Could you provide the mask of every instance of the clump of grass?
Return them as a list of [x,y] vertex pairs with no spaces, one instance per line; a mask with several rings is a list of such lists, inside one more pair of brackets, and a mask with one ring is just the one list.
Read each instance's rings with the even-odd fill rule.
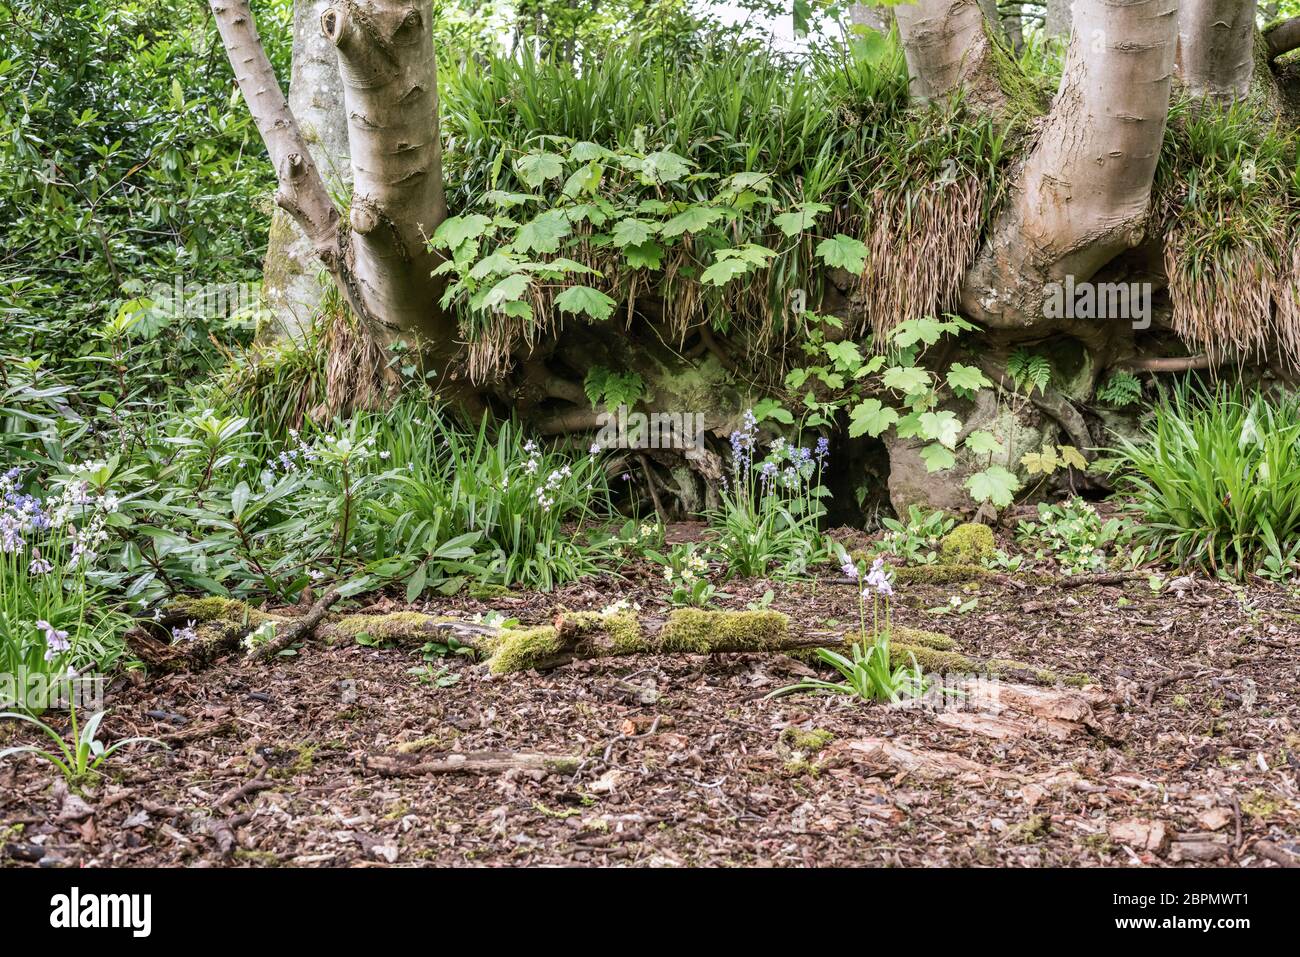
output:
[[1224,386],[1211,390],[1186,383],[1157,404],[1144,442],[1122,441],[1118,452],[1123,469],[1120,488],[1132,495],[1131,511],[1142,521],[1133,534],[1175,562],[1241,578],[1268,565],[1277,571],[1293,564],[1300,551],[1300,397],[1277,398]]
[[1295,137],[1250,101],[1225,106],[1184,99],[1173,104],[1156,179],[1155,208],[1165,239],[1165,268],[1168,276],[1175,331],[1216,361],[1262,353],[1275,340],[1283,356],[1293,363],[1300,361],[1300,261],[1285,252],[1293,247],[1300,187]]

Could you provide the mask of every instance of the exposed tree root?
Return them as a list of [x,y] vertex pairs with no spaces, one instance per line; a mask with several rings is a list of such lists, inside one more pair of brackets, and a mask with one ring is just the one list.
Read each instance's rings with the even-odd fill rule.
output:
[[470,753],[451,753],[437,760],[420,760],[416,757],[365,755],[360,759],[363,767],[384,777],[407,777],[434,774],[495,774],[514,770],[571,775],[576,772],[581,762],[581,756],[520,752],[474,752]]

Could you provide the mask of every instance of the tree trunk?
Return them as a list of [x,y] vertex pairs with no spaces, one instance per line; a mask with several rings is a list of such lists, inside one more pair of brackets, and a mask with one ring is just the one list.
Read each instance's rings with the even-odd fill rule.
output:
[[992,41],[984,10],[977,0],[917,0],[912,4],[902,4],[894,9],[908,68],[913,99],[924,102],[946,99],[959,89],[977,106],[996,109],[1006,101],[988,58]]
[[1255,68],[1255,42],[1256,0],[1181,0],[1178,17],[1178,76],[1194,96],[1230,100],[1241,99],[1248,93]]
[[303,135],[290,109],[261,43],[247,0],[210,0],[220,35],[235,73],[236,80],[269,154],[278,179],[277,204],[291,214],[305,234],[316,256],[333,272],[340,268],[337,239],[339,215],[332,202]]
[[1043,324],[1044,284],[1072,275],[1077,283],[1087,281],[1119,252],[1140,242],[1167,117],[1177,35],[1177,0],[1076,0],[1074,27],[1060,87],[1038,141],[1019,176],[1010,201],[993,226],[990,239],[967,276],[962,301],[969,315],[990,328],[1023,329]]
[[1023,23],[1022,16],[1022,3],[1010,3],[998,13],[1004,34],[1013,51],[1018,54],[1022,52],[1024,47]]
[[882,33],[888,34],[891,28],[893,20],[893,13],[890,7],[880,6],[864,3],[854,3],[849,7],[850,23],[855,26],[865,26]]
[[447,354],[452,339],[437,303],[440,285],[430,274],[440,260],[428,251],[427,240],[446,216],[441,170],[436,69],[432,38],[432,12],[429,0],[345,0],[330,7],[321,18],[322,30],[339,52],[355,190],[349,216],[351,261],[358,296],[370,317],[394,334],[411,333],[422,337],[433,352]]
[[[350,188],[351,174],[342,87],[334,48],[321,31],[320,20],[331,0],[296,0],[294,11],[294,35],[288,108],[298,121],[312,157],[329,187],[337,194]],[[310,241],[287,212],[278,209],[273,217],[264,269],[264,296],[274,319],[258,333],[265,341],[286,338],[302,341],[308,332],[331,280],[322,274]]]
[[1046,0],[1045,7],[1044,35],[1050,38],[1061,39],[1068,39],[1071,33],[1072,23],[1072,7],[1075,0]]

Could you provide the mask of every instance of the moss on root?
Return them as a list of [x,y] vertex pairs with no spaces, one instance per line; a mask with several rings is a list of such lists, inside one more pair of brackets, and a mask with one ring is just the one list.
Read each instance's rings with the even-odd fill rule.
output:
[[432,616],[416,612],[394,612],[380,615],[360,614],[344,616],[322,628],[320,633],[330,638],[355,638],[364,634],[381,641],[392,641],[402,639],[421,640],[445,633],[435,625],[456,620],[451,618]]
[[824,728],[803,729],[791,726],[784,729],[780,736],[780,742],[792,751],[805,752],[819,752],[835,740],[835,734]]
[[940,560],[943,565],[963,565],[978,566],[994,554],[996,544],[992,531],[988,526],[978,523],[964,523],[956,527],[941,539],[940,546]]

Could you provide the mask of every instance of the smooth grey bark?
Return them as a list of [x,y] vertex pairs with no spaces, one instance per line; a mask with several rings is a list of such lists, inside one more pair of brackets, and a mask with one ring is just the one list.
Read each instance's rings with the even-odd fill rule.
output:
[[358,292],[370,315],[392,333],[415,333],[436,351],[445,352],[451,344],[437,301],[441,285],[430,275],[440,260],[427,249],[427,242],[446,215],[442,178],[436,66],[432,38],[432,6],[429,0],[344,0],[333,5],[322,15],[321,28],[337,51],[343,85],[354,186],[350,213],[350,250]]
[[1180,0],[1178,20],[1178,74],[1187,89],[1195,96],[1227,100],[1241,99],[1248,94],[1255,67],[1254,51],[1257,0]]
[[[335,50],[320,28],[321,17],[332,0],[296,0],[294,7],[294,33],[288,107],[298,122],[309,150],[332,195],[347,195],[352,179],[342,87]],[[285,210],[277,210],[273,216],[264,268],[264,295],[273,319],[258,335],[265,340],[285,338],[303,341],[332,281],[321,269],[309,240]]]
[[1300,16],[1270,25],[1263,34],[1270,60],[1300,47]]
[[1000,105],[1004,97],[988,61],[991,41],[985,10],[979,0],[917,0],[913,3],[898,5],[894,10],[909,72],[909,86],[913,99],[924,102],[946,99],[960,88],[974,104],[986,107]]
[[865,26],[882,33],[889,33],[894,18],[891,7],[880,6],[864,3],[853,3],[849,8],[850,24],[857,26]]
[[988,328],[1023,329],[1044,325],[1044,285],[1072,274],[1076,282],[1087,281],[1117,254],[1141,241],[1157,162],[1167,120],[1177,38],[1177,0],[1075,0],[1073,30],[1060,87],[1035,145],[1017,178],[1009,201],[993,225],[990,237],[965,279],[962,303],[969,314]]
[[1046,0],[1045,9],[1044,32],[1047,37],[1064,39],[1070,36],[1072,24],[1072,7],[1074,0]]

